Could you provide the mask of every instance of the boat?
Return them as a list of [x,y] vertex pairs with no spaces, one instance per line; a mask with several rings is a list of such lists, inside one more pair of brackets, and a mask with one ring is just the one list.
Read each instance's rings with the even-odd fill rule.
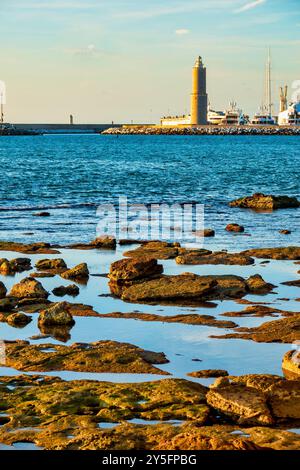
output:
[[241,118],[243,115],[241,110],[237,108],[237,103],[233,101],[232,100],[229,107],[225,112],[223,117],[220,121],[219,125],[226,126],[237,126],[241,124]]
[[264,106],[262,106],[259,111],[260,112],[256,113],[251,121],[251,125],[275,125],[276,123],[275,119],[271,116]]

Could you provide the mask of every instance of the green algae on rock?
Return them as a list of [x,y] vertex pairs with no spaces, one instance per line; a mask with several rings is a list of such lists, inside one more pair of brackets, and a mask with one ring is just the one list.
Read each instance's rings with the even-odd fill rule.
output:
[[76,343],[70,346],[47,344],[37,344],[33,345],[26,341],[4,341],[6,357],[6,366],[10,367],[23,371],[35,371],[42,372],[64,370],[84,372],[138,373],[165,375],[170,375],[152,364],[165,364],[169,362],[164,353],[160,353],[144,350],[136,346],[126,343],[121,343],[113,341],[102,341],[91,343]]
[[[8,445],[25,440],[48,450],[173,450],[178,448],[182,450],[256,450],[260,449],[291,450],[299,449],[300,435],[266,425],[265,419],[269,420],[268,407],[264,408],[264,397],[253,388],[247,395],[251,403],[244,403],[239,396],[236,404],[236,393],[231,393],[234,409],[230,416],[222,413],[222,423],[216,424],[215,419],[220,403],[215,406],[207,405],[206,398],[210,391],[200,384],[180,379],[167,379],[151,382],[127,384],[79,380],[66,382],[58,378],[45,376],[23,375],[14,377],[0,377],[1,408],[7,415],[8,419],[0,428],[0,442]],[[263,421],[258,426],[242,425],[231,421],[246,421]],[[222,409],[230,395],[220,388]],[[293,427],[295,420],[286,417],[283,426]],[[140,425],[134,424],[134,418],[145,421]],[[172,426],[172,420],[182,421],[181,425]],[[149,420],[162,421],[157,424],[147,424]],[[113,424],[108,428],[104,427],[107,422]],[[268,377],[269,385],[272,381],[272,376]],[[241,385],[229,386],[239,389]],[[273,383],[278,383],[275,375]],[[255,411],[255,415],[251,415],[251,410]]]

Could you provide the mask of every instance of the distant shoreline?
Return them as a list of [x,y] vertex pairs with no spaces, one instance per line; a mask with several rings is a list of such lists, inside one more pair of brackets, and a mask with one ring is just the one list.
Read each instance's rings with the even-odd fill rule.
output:
[[291,136],[300,135],[300,127],[258,126],[221,126],[223,127],[216,126],[206,126],[194,128],[190,127],[158,127],[151,126],[147,127],[143,126],[124,126],[119,128],[110,128],[101,133],[104,135],[183,135],[185,136],[190,135],[194,136],[201,135],[218,135],[222,136],[231,135],[270,135],[268,136],[278,135]]

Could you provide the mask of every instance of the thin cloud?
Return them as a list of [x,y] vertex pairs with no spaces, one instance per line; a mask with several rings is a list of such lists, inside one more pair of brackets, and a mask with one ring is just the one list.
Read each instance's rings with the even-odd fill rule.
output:
[[235,13],[241,13],[255,8],[265,3],[266,3],[267,0],[257,0],[250,2],[246,4],[240,8],[236,10],[235,9]]
[[24,9],[33,10],[55,10],[74,9],[72,10],[81,9],[90,9],[95,7],[95,4],[85,2],[81,1],[68,1],[60,2],[62,1],[56,2],[57,1],[49,2],[43,2],[45,3],[31,1],[33,2],[19,4],[20,8]]
[[81,48],[65,49],[65,53],[70,54],[76,56],[85,56],[94,57],[103,56],[104,52],[100,49],[99,49],[93,44],[89,44],[88,46]]
[[183,29],[179,29],[175,30],[175,34],[178,35],[185,35],[189,34],[190,30],[189,29],[181,28]]

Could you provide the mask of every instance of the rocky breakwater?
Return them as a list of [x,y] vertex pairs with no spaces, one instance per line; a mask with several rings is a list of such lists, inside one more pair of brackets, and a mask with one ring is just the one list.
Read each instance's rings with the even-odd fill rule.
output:
[[200,135],[300,135],[300,127],[285,127],[273,126],[269,127],[265,126],[214,126],[192,127],[171,127],[149,126],[132,126],[128,127],[124,126],[125,127],[114,128],[110,128],[101,133],[104,135],[195,135],[193,136]]
[[178,275],[163,275],[163,266],[159,264],[156,259],[145,257],[123,259],[116,262],[111,265],[109,276],[110,281],[109,284],[111,292],[122,300],[136,303],[190,305],[200,305],[209,300],[213,300],[237,298],[241,298],[250,293],[264,294],[270,292],[274,286],[264,281],[260,275],[255,275],[245,279],[239,276],[231,275],[213,275],[201,276],[190,273],[185,273]]

